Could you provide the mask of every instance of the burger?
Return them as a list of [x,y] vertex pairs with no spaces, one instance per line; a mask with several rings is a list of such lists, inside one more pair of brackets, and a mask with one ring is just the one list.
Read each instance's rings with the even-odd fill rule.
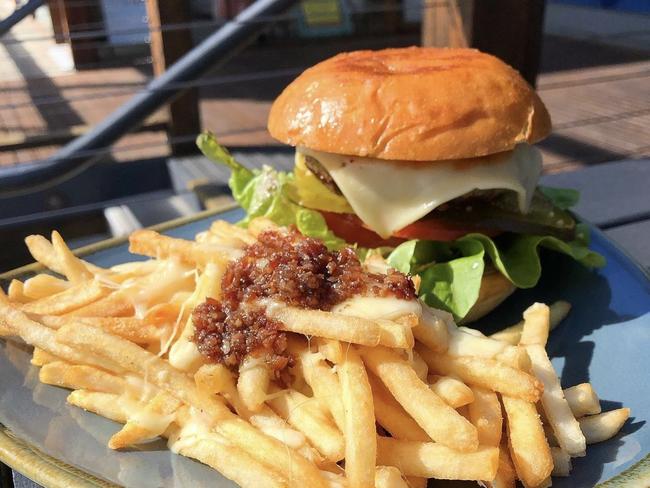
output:
[[235,198],[248,214],[242,223],[263,215],[282,225],[294,225],[305,235],[322,239],[331,249],[354,245],[361,257],[380,254],[394,268],[419,277],[419,294],[428,305],[451,312],[458,320],[472,321],[491,311],[517,288],[534,287],[541,274],[540,247],[566,254],[591,268],[604,265],[603,257],[588,249],[588,234],[567,209],[578,201],[576,191],[537,186],[542,169],[541,153],[532,145],[551,133],[550,115],[538,95],[515,70],[495,57],[473,49],[411,47],[374,51],[366,50],[339,54],[304,71],[273,101],[267,127],[275,139],[296,148],[294,172],[281,172],[269,167],[251,170],[242,166],[207,132],[196,141],[206,156],[231,167],[230,186]]

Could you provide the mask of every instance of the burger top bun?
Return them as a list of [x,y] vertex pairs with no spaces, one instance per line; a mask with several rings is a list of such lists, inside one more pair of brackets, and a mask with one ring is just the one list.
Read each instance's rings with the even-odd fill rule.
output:
[[375,51],[358,51],[339,54],[306,70],[285,89],[272,105],[267,128],[273,137],[287,144],[325,152],[383,159],[411,161],[430,161],[471,158],[511,150],[517,143],[535,143],[548,135],[551,129],[550,117],[540,97],[515,70],[495,57],[473,49],[435,48],[410,47]]

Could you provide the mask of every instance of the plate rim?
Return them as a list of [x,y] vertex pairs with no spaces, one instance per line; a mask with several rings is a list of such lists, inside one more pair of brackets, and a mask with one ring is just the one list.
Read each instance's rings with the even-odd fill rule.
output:
[[[80,468],[66,464],[52,456],[46,454],[11,432],[7,427],[0,423],[0,461],[35,482],[47,488],[119,488],[119,486],[89,473]],[[637,481],[650,481],[650,452],[645,457],[625,470],[596,486],[603,488],[636,487]],[[238,204],[233,201],[195,214],[167,221],[147,228],[160,232],[182,226],[238,208]],[[650,281],[650,273],[617,242],[610,238],[596,226],[589,224],[591,232],[596,232],[610,245],[623,255],[638,273]],[[74,255],[83,256],[114,247],[128,242],[128,235],[104,240],[73,250]],[[0,282],[10,280],[20,275],[42,270],[44,266],[39,263],[31,263],[0,274]]]

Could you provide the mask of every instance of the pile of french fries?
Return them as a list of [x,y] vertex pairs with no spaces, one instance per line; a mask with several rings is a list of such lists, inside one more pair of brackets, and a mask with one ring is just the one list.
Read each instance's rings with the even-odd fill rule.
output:
[[[572,457],[585,455],[586,445],[608,439],[618,432],[630,414],[627,408],[601,413],[598,397],[589,383],[563,389],[544,348],[550,331],[570,311],[568,303],[534,304],[524,312],[522,322],[489,337],[476,330],[457,326],[449,315],[414,302],[403,312],[377,307],[369,314],[343,308],[335,311],[307,310],[286,306],[267,311],[289,334],[289,348],[296,361],[290,386],[276,384],[261,358],[248,357],[236,373],[198,353],[193,338],[192,309],[209,297],[219,299],[221,278],[226,268],[258,234],[274,225],[258,218],[246,230],[219,220],[192,241],[170,238],[145,229],[130,236],[130,251],[151,258],[102,269],[75,256],[56,231],[50,239],[32,235],[25,240],[33,258],[49,270],[22,281],[12,280],[5,295],[0,289],[0,334],[11,340],[19,338],[34,347],[32,364],[39,367],[41,382],[73,390],[67,402],[123,424],[108,442],[112,449],[122,449],[164,436],[173,451],[208,464],[243,487],[321,487],[376,488],[425,487],[429,478],[471,480],[492,488],[514,487],[519,479],[525,487],[550,487],[552,476],[569,476]],[[374,272],[387,271],[386,263],[376,255],[369,258],[365,266]]]

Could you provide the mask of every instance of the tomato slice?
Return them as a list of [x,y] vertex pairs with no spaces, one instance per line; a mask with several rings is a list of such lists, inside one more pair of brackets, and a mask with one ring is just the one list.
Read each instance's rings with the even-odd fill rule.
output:
[[439,219],[431,218],[425,218],[417,221],[394,233],[395,236],[407,239],[418,239],[442,241],[452,241],[472,232],[479,232],[489,235],[494,235],[498,232],[483,229],[478,230],[453,226]]
[[324,211],[320,211],[325,219],[329,228],[338,236],[350,243],[355,243],[363,247],[373,248],[385,246],[394,247],[408,240],[417,239],[444,241],[452,241],[472,232],[479,232],[491,236],[498,235],[498,231],[485,229],[465,228],[457,226],[453,226],[442,220],[433,218],[425,218],[417,221],[396,232],[389,239],[384,239],[373,231],[367,228],[363,222],[354,214],[342,214]]

